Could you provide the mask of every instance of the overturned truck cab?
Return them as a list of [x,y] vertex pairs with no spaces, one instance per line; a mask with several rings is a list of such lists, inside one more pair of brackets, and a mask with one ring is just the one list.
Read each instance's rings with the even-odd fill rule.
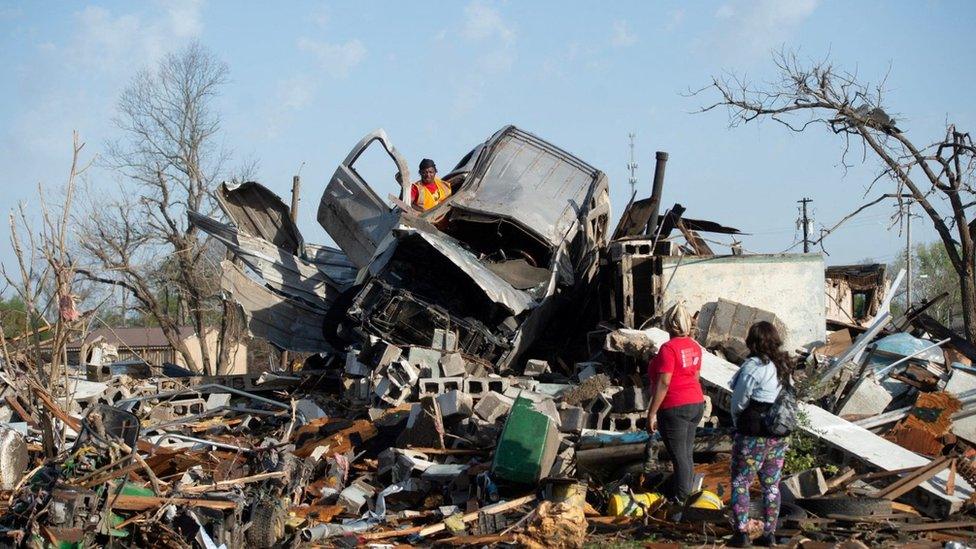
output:
[[[546,321],[560,306],[573,302],[592,279],[597,266],[598,252],[606,243],[610,210],[607,176],[563,150],[513,126],[507,126],[468,153],[443,179],[453,189],[450,197],[427,212],[414,211],[409,205],[409,175],[405,162],[381,129],[366,136],[339,166],[324,193],[318,211],[318,221],[360,270],[346,317],[357,331],[401,345],[431,345],[435,329],[456,332],[459,351],[488,360],[502,371],[537,338]],[[378,141],[396,165],[398,194],[389,206],[356,170],[356,163],[367,147]]]
[[[610,207],[607,178],[603,173],[561,149],[513,126],[504,127],[472,150],[442,179],[452,190],[451,196],[430,210],[419,212],[409,206],[410,177],[406,162],[381,129],[366,135],[338,166],[321,199],[316,217],[339,248],[305,244],[281,199],[259,184],[223,185],[216,191],[218,202],[232,225],[191,213],[189,221],[224,244],[239,262],[223,264],[222,288],[243,310],[251,333],[283,349],[310,352],[327,352],[376,337],[397,345],[433,346],[435,330],[456,333],[458,351],[494,364],[496,371],[505,371],[528,347],[543,337],[556,335],[550,321],[559,310],[576,315],[598,267],[600,251],[606,246]],[[368,181],[357,168],[367,149],[378,144],[393,163],[387,200],[381,199],[383,181]]]

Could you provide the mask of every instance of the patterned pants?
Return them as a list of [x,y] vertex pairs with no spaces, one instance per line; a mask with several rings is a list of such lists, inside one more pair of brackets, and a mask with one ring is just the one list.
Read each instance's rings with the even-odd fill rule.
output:
[[786,438],[768,437],[757,437],[734,434],[731,464],[731,503],[733,514],[733,525],[738,531],[746,532],[749,519],[749,488],[758,473],[763,495],[764,534],[773,534],[776,528],[780,507],[780,493],[779,486],[788,445]]

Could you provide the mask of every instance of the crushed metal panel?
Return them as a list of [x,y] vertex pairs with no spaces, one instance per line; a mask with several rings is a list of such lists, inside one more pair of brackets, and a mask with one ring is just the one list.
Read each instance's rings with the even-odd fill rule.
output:
[[223,182],[218,188],[215,195],[222,210],[243,233],[261,238],[296,255],[301,255],[304,246],[302,235],[290,216],[290,208],[282,201],[280,197],[262,185],[256,182],[236,183]]
[[[404,236],[415,234],[419,236],[433,248],[457,266],[466,275],[485,292],[486,296],[494,302],[506,307],[513,315],[517,315],[534,306],[535,302],[530,295],[523,291],[517,290],[509,283],[482,263],[472,254],[452,239],[439,233],[435,233],[406,227],[401,227],[396,231],[399,235]],[[382,267],[374,264],[371,269]]]
[[357,271],[356,265],[352,263],[344,252],[336,248],[315,244],[306,244],[304,257],[311,263],[316,265],[328,275],[329,272],[337,272],[350,273],[354,279]]
[[[809,421],[802,429],[852,457],[886,471],[923,466],[929,463],[931,459],[919,455],[839,417],[819,407],[810,404],[799,403]],[[959,510],[973,493],[973,487],[957,476],[955,493],[950,496],[945,493],[948,472],[943,472],[932,479],[920,485],[913,494],[920,510],[937,515],[946,515]],[[723,409],[727,410],[731,392],[729,384],[738,367],[706,351],[702,359],[701,380],[722,398],[712,398]],[[665,331],[656,328],[645,331],[658,347],[671,338]]]
[[626,237],[643,235],[655,206],[651,198],[639,200],[630,202],[625,209],[619,222],[613,234],[612,240],[615,240]]
[[298,352],[332,352],[332,348],[323,337],[323,327],[327,318],[323,313],[299,302],[282,297],[248,277],[242,270],[231,262],[226,260],[221,262],[222,271],[221,286],[228,298],[239,304],[244,312],[250,333],[254,336],[268,341],[280,348]]
[[591,196],[594,182],[602,173],[568,153],[512,125],[501,130],[489,140],[490,146],[487,163],[479,167],[473,177],[469,177],[450,202],[451,207],[498,215],[512,219],[534,232],[551,244],[559,244],[567,235]]
[[348,269],[330,268],[327,273],[322,267],[312,264],[265,240],[242,234],[234,227],[189,211],[190,222],[222,243],[238,258],[254,271],[270,286],[283,294],[301,299],[314,308],[326,311],[341,291],[354,281],[356,272]]
[[403,189],[409,184],[409,174],[405,161],[392,144],[384,131],[380,129],[368,134],[356,145],[334,173],[321,199],[316,219],[358,268],[368,264],[379,244],[396,224],[399,216],[399,211],[391,208],[354,169],[354,164],[361,154],[374,142],[378,141],[396,164]]

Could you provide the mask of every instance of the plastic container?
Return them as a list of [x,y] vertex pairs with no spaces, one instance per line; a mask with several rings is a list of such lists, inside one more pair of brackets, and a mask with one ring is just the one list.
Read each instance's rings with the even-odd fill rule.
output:
[[707,490],[703,490],[697,494],[693,495],[693,500],[689,507],[702,509],[721,510],[724,506],[721,498],[716,494]]
[[643,493],[633,494],[633,498],[630,494],[618,493],[611,496],[608,506],[608,514],[612,516],[628,516],[639,517],[644,516],[644,510],[645,508],[652,512],[662,505],[665,500],[664,495],[657,493]]

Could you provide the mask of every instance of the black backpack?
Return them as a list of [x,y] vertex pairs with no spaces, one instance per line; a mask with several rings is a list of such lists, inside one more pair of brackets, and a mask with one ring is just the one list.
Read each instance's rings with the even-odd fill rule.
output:
[[773,403],[762,415],[762,425],[769,436],[782,437],[790,435],[796,429],[798,407],[795,389],[789,379],[787,379]]

